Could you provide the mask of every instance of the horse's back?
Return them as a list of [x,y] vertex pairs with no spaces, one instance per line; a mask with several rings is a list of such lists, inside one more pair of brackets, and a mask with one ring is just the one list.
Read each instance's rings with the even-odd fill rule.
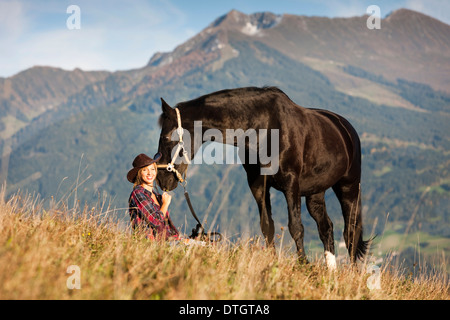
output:
[[356,130],[348,120],[344,117],[328,110],[320,109],[308,109],[317,113],[326,118],[333,123],[333,125],[337,128],[344,134],[346,134],[353,144],[358,145],[360,145],[360,142],[359,137]]
[[356,130],[348,120],[344,117],[328,110],[318,109],[309,109],[315,112],[326,118],[338,129],[341,134],[341,136],[345,143],[347,152],[349,153],[349,170],[354,174],[360,175],[361,167],[361,148],[360,139],[358,134]]

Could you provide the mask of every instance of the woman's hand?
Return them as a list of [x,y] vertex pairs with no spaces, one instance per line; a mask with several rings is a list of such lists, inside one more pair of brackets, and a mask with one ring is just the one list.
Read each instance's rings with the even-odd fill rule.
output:
[[165,192],[163,192],[162,197],[162,201],[161,210],[167,219],[168,215],[168,208],[170,204],[172,197],[169,193]]
[[172,197],[169,193],[165,192],[163,192],[162,196],[162,200],[163,204],[167,204],[167,206],[169,206],[171,201]]

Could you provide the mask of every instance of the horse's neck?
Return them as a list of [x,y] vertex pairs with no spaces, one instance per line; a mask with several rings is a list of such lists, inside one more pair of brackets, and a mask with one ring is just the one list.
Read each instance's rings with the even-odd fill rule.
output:
[[187,118],[186,120],[187,126],[193,128],[194,122],[198,125],[201,123],[203,134],[206,130],[213,129],[220,130],[224,135],[227,129],[241,129],[245,131],[250,128],[251,121],[242,121],[242,119],[251,119],[255,115],[247,109],[245,105],[238,107],[229,105],[227,102],[222,105],[206,106],[201,106],[197,108],[192,108],[191,110],[187,110]]
[[[233,141],[227,141],[227,130],[232,130],[231,133],[235,130],[240,130],[247,131],[249,128],[249,122],[244,122],[238,119],[246,119],[247,115],[242,115],[237,118],[241,111],[234,108],[231,113],[230,106],[226,105],[227,106],[212,106],[200,106],[196,108],[181,110],[182,126],[187,129],[191,136],[192,147],[194,151],[193,155],[196,153],[202,144],[208,141],[213,141],[224,143],[233,144]],[[183,112],[185,115],[183,118]]]

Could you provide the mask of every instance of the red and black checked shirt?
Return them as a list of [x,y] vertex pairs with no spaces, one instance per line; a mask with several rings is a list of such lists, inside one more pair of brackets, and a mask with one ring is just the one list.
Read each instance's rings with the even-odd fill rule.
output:
[[[149,239],[166,239],[173,238],[178,239],[179,233],[173,224],[170,218],[166,219],[165,220],[163,212],[161,212],[160,207],[152,198],[151,192],[140,185],[134,187],[129,199],[129,212],[132,226],[135,231],[139,229],[145,230]],[[160,203],[162,203],[162,196],[154,191],[153,192]]]

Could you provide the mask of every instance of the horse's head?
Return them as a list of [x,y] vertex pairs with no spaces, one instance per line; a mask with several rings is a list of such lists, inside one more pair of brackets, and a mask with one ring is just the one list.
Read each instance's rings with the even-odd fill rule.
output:
[[[171,108],[161,97],[162,107],[162,115],[160,116],[159,123],[161,127],[161,130],[158,149],[162,156],[158,164],[161,168],[158,170],[157,181],[161,188],[167,192],[176,188],[181,177],[184,176],[188,165],[183,159],[184,155],[183,153],[184,149],[180,148],[180,137],[177,130],[179,129],[176,109]],[[165,167],[160,165],[169,165],[169,170]],[[171,164],[175,170],[171,169]]]

